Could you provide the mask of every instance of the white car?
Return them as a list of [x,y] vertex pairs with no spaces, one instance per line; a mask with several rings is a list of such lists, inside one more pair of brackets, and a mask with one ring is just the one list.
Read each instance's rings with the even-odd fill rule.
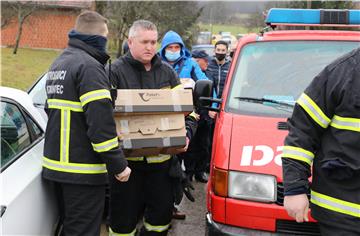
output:
[[226,41],[224,42],[228,43],[228,47],[231,48],[231,45],[232,39],[230,35],[223,35],[221,38],[221,40]]
[[0,231],[2,235],[53,235],[56,233],[59,220],[56,199],[51,184],[41,178],[44,137],[46,122],[46,118],[33,104],[32,98],[25,92],[16,89],[4,87],[0,87],[0,100],[1,104],[0,109],[1,147],[1,178],[0,185],[1,193],[0,197],[1,213]]

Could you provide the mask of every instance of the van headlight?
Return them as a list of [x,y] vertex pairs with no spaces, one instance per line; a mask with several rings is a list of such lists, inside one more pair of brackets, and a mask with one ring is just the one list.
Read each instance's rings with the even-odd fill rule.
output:
[[229,197],[233,198],[250,200],[262,202],[276,202],[276,180],[275,176],[243,172],[231,171],[229,172],[228,193]]

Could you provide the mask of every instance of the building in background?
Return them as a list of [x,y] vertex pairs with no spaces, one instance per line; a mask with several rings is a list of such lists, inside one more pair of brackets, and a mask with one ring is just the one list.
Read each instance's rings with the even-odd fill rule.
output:
[[[19,47],[37,48],[64,49],[67,45],[68,39],[67,34],[74,26],[75,20],[78,14],[83,10],[95,10],[95,1],[84,0],[82,1],[42,1],[38,3],[41,7],[30,15],[23,24],[23,29]],[[9,24],[1,28],[1,46],[14,46],[15,44],[18,27],[18,22],[16,17],[14,17]]]

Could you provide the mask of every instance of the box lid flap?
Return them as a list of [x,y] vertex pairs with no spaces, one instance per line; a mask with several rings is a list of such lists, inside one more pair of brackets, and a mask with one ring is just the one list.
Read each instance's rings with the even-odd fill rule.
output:
[[193,105],[192,90],[178,89],[180,90],[158,89],[118,89],[117,92],[117,98],[115,102],[115,106],[114,111],[118,113],[127,113],[160,112],[191,112],[193,109]]

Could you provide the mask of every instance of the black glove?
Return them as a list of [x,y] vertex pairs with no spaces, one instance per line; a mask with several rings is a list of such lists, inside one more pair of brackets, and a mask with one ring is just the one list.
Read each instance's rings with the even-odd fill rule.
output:
[[183,197],[183,187],[182,183],[183,175],[184,175],[179,161],[176,155],[174,157],[173,155],[170,161],[169,176],[170,176],[172,180],[173,192],[174,202],[176,205],[180,204],[181,201]]
[[192,184],[191,183],[188,178],[184,178],[186,179],[183,179],[182,184],[183,192],[188,199],[192,202],[196,201],[195,200],[194,196],[192,195],[191,190],[194,190],[194,188]]
[[115,108],[115,101],[117,98],[117,90],[113,88],[111,88],[110,91],[111,99],[113,100],[111,100],[113,108]]
[[179,179],[175,179],[171,180],[173,181],[173,191],[174,203],[177,205],[179,205],[183,197],[184,190],[183,190],[181,182],[180,183]]
[[196,200],[195,199],[190,191],[195,189],[194,188],[184,172],[183,171],[181,167],[180,163],[176,155],[171,158],[171,159],[169,171],[169,175],[172,179],[173,183],[173,191],[174,201],[176,205],[180,204],[181,201],[183,197],[183,193],[190,201],[194,202]]

